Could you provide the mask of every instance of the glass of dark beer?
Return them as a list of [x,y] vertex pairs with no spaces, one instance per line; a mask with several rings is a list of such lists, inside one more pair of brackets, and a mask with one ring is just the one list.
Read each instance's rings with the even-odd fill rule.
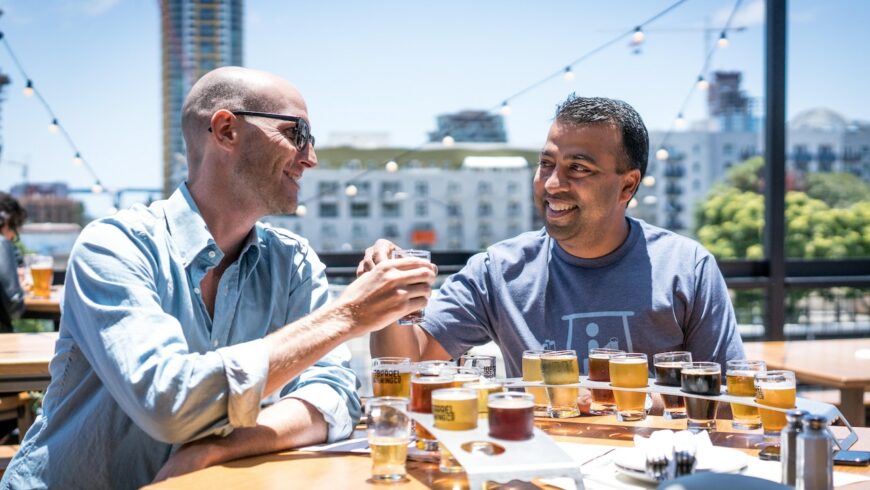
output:
[[[681,375],[681,390],[687,393],[716,396],[721,394],[721,364],[713,362],[692,362],[683,364]],[[716,413],[718,406],[718,401],[691,397],[686,397],[686,405],[688,417],[688,429],[694,431],[704,430],[713,431],[716,425]]]
[[[397,249],[392,252],[392,259],[413,257],[423,259],[431,262],[431,252],[427,250],[403,249]],[[418,311],[407,315],[398,320],[398,325],[403,325],[405,326],[419,324],[423,321],[424,313],[423,309]]]
[[[611,356],[625,353],[621,350],[604,348],[594,348],[589,351],[588,366],[588,380],[593,381],[610,382],[609,360]],[[591,389],[592,401],[590,409],[590,413],[596,415],[611,415],[616,413],[616,406],[614,396],[612,390],[602,389]]]
[[[673,386],[677,387],[681,386],[681,372],[683,364],[692,361],[691,352],[685,351],[674,351],[672,352],[659,353],[654,355],[654,367],[656,379],[656,384],[666,386]],[[664,417],[671,420],[678,419],[683,419],[687,418],[685,401],[684,397],[661,394],[664,405]]]
[[495,438],[514,441],[526,440],[532,438],[535,402],[533,394],[518,392],[500,392],[489,395],[488,400],[488,412],[489,436]]

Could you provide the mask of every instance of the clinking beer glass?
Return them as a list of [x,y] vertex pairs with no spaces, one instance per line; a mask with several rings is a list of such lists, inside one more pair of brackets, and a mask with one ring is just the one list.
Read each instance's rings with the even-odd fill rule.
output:
[[406,472],[405,466],[410,435],[410,418],[407,413],[408,403],[407,398],[391,397],[377,397],[367,400],[366,409],[368,415],[367,432],[372,458],[372,481],[396,481],[404,479]]
[[[392,258],[394,259],[411,257],[423,259],[427,261],[431,261],[431,252],[426,250],[404,249],[397,249],[392,252]],[[409,314],[397,321],[398,325],[409,326],[407,325],[421,324],[424,314],[423,310],[420,310]]]

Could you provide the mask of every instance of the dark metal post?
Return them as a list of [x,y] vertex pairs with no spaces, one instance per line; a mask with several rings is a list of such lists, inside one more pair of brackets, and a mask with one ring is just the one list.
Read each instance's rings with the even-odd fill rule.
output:
[[766,323],[765,338],[772,340],[782,340],[784,336],[785,304],[785,206],[786,122],[786,86],[787,0],[766,0],[765,87],[765,218],[766,222],[764,238],[765,252],[770,265],[766,305]]

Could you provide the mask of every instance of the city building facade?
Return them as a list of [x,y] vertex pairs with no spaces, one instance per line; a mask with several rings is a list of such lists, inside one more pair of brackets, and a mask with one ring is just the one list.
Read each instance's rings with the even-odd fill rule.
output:
[[429,142],[441,142],[446,136],[450,136],[456,143],[507,143],[507,134],[504,123],[503,115],[479,110],[466,110],[455,113],[442,114],[436,117],[437,129],[429,133]]
[[162,32],[162,82],[163,104],[163,193],[168,196],[187,176],[186,153],[181,128],[181,111],[184,99],[192,86],[203,74],[219,66],[242,65],[243,11],[243,0],[160,0]]

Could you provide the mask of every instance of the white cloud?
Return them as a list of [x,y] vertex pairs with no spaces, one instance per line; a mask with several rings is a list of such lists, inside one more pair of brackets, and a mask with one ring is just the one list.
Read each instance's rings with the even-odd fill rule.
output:
[[[765,21],[765,4],[763,0],[750,0],[750,2],[741,4],[732,21],[731,27],[750,27],[763,25]],[[713,17],[713,26],[720,27],[724,27],[733,9],[733,5],[719,9]]]
[[107,12],[116,6],[121,0],[88,0],[86,1],[82,1],[78,3],[78,9],[87,15],[92,16],[98,16]]

